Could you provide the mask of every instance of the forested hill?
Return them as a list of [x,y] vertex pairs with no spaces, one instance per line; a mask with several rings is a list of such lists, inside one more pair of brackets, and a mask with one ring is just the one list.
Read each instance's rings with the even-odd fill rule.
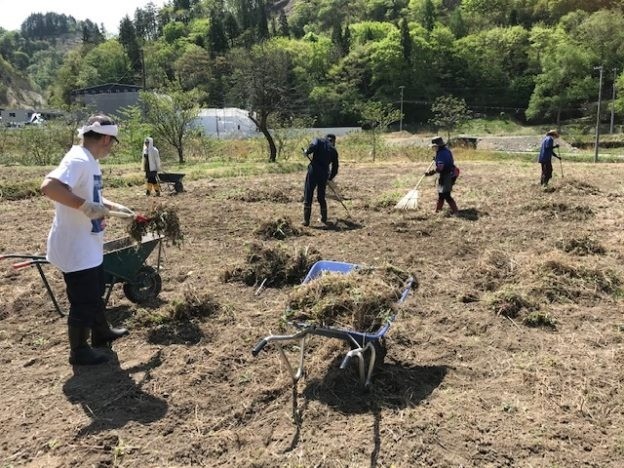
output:
[[[67,103],[71,89],[111,82],[145,84],[148,89],[191,92],[194,100],[204,106],[236,106],[256,109],[263,100],[278,111],[267,117],[277,119],[309,118],[321,125],[352,124],[359,122],[364,108],[373,101],[398,107],[402,90],[407,121],[426,121],[433,101],[442,96],[455,96],[476,113],[514,116],[520,119],[547,120],[588,115],[597,100],[600,65],[603,69],[603,96],[607,97],[615,82],[624,86],[624,0],[308,0],[173,0],[161,9],[149,4],[122,20],[118,37],[109,39],[99,28],[81,30],[79,47],[60,56],[32,45],[51,41],[43,38],[40,18],[29,18],[20,31],[0,36],[0,54],[17,69],[26,71],[56,107]],[[1,45],[13,33],[11,53]],[[617,99],[616,112],[624,111],[624,101]]]

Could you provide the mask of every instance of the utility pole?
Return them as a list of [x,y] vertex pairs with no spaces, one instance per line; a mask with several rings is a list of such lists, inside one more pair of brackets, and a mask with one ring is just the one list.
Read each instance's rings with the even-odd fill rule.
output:
[[400,86],[400,93],[401,91],[400,98],[400,114],[401,112],[400,121],[400,129],[398,130],[402,131],[403,123],[403,104],[404,90],[405,86]]
[[614,77],[613,78],[612,98],[611,107],[611,111],[610,130],[610,134],[613,134],[614,130],[614,114],[615,104],[616,90],[617,68],[613,68]]
[[600,115],[601,105],[602,91],[603,65],[595,67],[594,66],[594,70],[599,70],[600,73],[599,78],[599,87],[597,109],[597,117],[595,135],[595,149],[594,162],[598,162],[599,143],[600,127],[599,129],[600,121]]

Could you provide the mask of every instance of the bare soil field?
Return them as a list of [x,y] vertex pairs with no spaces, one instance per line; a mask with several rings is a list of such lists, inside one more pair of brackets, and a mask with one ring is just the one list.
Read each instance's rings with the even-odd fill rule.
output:
[[[132,334],[114,344],[110,363],[94,368],[69,366],[65,321],[56,314],[35,268],[14,271],[9,260],[0,261],[0,466],[48,467],[125,466],[131,467],[198,466],[274,467],[436,466],[443,467],[561,466],[616,467],[624,460],[624,353],[622,208],[624,166],[615,165],[568,164],[562,179],[558,172],[547,191],[539,187],[539,165],[510,162],[458,162],[463,172],[454,191],[461,215],[432,214],[436,192],[431,178],[422,185],[419,210],[395,213],[390,206],[416,182],[423,168],[409,163],[344,164],[337,179],[352,217],[336,202],[330,200],[330,227],[317,223],[282,240],[260,240],[255,230],[264,223],[284,216],[299,224],[304,173],[196,181],[185,184],[186,192],[159,200],[177,210],[186,239],[181,247],[167,246],[161,271],[163,289],[157,299],[140,306],[127,301],[120,285],[115,286],[108,306],[112,322],[129,326]],[[387,262],[414,273],[420,285],[408,298],[387,335],[388,355],[375,373],[370,391],[360,389],[355,363],[340,371],[339,365],[347,350],[344,342],[312,336],[306,354],[306,375],[294,386],[273,344],[254,358],[250,350],[264,335],[290,329],[280,321],[292,286],[266,287],[256,296],[257,285],[222,281],[224,271],[244,262],[248,244],[255,241],[289,250],[314,246],[324,259],[374,265]],[[53,212],[51,203],[43,198],[0,202],[0,253],[42,252]],[[106,196],[142,212],[155,202],[136,187],[106,190]],[[61,276],[49,265],[44,268],[62,305],[66,307]],[[108,240],[123,235],[123,225],[118,219],[109,221]],[[172,320],[172,310],[186,312]]]

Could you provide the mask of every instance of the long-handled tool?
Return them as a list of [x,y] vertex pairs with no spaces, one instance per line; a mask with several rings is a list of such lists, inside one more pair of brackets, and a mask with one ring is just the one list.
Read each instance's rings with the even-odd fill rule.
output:
[[562,163],[562,159],[563,158],[559,157],[560,165],[560,170],[562,179],[564,176]]
[[417,183],[415,187],[411,190],[402,198],[398,201],[394,208],[398,210],[412,210],[417,208],[419,195],[418,188],[424,178],[435,162],[433,159],[430,164]]
[[328,179],[327,183],[327,187],[329,187],[331,191],[332,191],[336,198],[345,210],[349,219],[353,219],[352,218],[348,209],[344,203],[343,201],[343,197],[341,195],[338,191],[336,186],[334,182]]

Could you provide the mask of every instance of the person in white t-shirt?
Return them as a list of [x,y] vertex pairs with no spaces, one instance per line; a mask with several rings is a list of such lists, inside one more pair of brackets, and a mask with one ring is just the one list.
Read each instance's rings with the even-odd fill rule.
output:
[[[107,356],[93,349],[108,345],[113,341],[127,334],[128,330],[111,328],[105,316],[105,304],[103,298],[105,287],[103,263],[103,238],[105,226],[104,218],[108,216],[111,209],[133,214],[129,208],[102,197],[102,174],[98,160],[106,157],[117,142],[118,127],[111,118],[101,113],[90,117],[85,125],[77,131],[82,140],[80,145],[73,146],[66,154],[58,166],[46,176],[41,186],[42,193],[55,202],[55,214],[47,244],[47,260],[63,272],[70,307],[68,317],[68,332],[70,349],[69,363],[73,365],[94,365],[108,361]],[[89,346],[88,339],[90,334],[93,348]]]

